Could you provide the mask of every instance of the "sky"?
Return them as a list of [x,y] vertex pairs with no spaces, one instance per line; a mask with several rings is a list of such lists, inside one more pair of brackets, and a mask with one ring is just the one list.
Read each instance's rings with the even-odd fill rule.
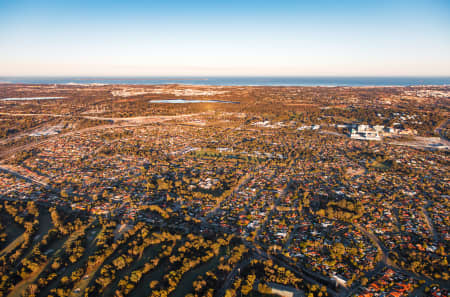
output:
[[52,1],[36,0],[0,0],[0,76],[372,76],[450,76],[450,1],[446,0],[373,0],[332,0],[290,1],[286,0],[262,1],[212,1],[181,0],[149,1],[123,0],[119,1],[71,0]]

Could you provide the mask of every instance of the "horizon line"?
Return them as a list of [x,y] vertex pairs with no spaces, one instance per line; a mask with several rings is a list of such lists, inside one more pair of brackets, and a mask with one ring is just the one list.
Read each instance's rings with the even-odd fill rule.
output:
[[98,78],[107,79],[173,79],[184,79],[207,80],[210,78],[450,78],[450,74],[446,75],[0,75],[0,78],[64,78],[87,79],[94,79]]

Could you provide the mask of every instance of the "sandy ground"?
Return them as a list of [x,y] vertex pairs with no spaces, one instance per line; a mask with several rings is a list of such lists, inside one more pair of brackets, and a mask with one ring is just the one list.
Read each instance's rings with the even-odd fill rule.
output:
[[414,147],[421,148],[433,149],[448,150],[450,146],[450,142],[444,139],[437,137],[422,137],[416,136],[412,139],[407,141],[397,141],[395,140],[391,142],[390,143],[394,145],[398,145]]

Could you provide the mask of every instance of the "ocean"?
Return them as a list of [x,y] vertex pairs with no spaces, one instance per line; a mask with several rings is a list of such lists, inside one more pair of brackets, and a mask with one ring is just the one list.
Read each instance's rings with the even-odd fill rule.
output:
[[0,77],[0,83],[48,84],[71,84],[75,85],[82,84],[119,84],[142,85],[177,84],[198,85],[237,86],[327,86],[331,87],[340,86],[351,86],[355,87],[370,86],[406,86],[429,85],[450,85],[450,77],[305,77],[237,77],[122,77],[23,77]]

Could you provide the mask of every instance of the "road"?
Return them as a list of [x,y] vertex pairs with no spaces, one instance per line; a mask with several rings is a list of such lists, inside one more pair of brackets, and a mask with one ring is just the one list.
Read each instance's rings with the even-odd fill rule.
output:
[[[67,132],[51,136],[43,140],[30,143],[8,149],[4,151],[0,152],[0,160],[5,159],[20,151],[28,150],[32,148],[41,146],[57,138],[66,136],[70,136],[76,134],[81,134],[94,131],[109,129],[130,127],[134,127],[143,125],[163,122],[176,119],[180,119],[188,117],[197,116],[204,113],[195,113],[193,114],[187,114],[171,116],[149,116],[143,117],[121,118],[106,118],[102,117],[80,116],[82,118],[100,120],[106,120],[113,121],[113,124],[105,125],[100,125]],[[62,115],[53,115],[56,116],[64,116]],[[35,114],[38,116],[43,114]],[[7,114],[10,115],[15,115],[13,114]]]
[[[359,225],[355,225],[356,229],[357,228],[367,236],[373,240],[377,246],[383,253],[383,257],[381,261],[380,261],[375,269],[365,274],[365,276],[370,279],[371,277],[376,275],[379,272],[385,267],[387,267],[399,272],[411,278],[425,281],[425,284],[420,287],[427,286],[433,283],[440,282],[431,279],[425,276],[414,273],[411,271],[404,269],[400,267],[394,263],[389,259],[388,255],[390,251],[386,248],[372,232],[367,230],[363,227]],[[340,295],[340,297],[346,297],[350,296],[359,289],[360,286],[356,286],[349,291],[347,295]],[[414,291],[410,296],[413,296]]]
[[443,121],[438,125],[439,126],[435,128],[434,132],[438,134],[441,138],[445,139],[444,135],[442,134],[442,130],[447,127],[450,123],[450,119],[447,119]]
[[49,185],[46,183],[41,181],[36,179],[37,178],[22,175],[21,173],[14,171],[9,168],[5,167],[4,165],[0,165],[0,171],[9,174],[26,181],[30,183],[34,183],[44,187],[46,187]]
[[224,296],[227,289],[230,288],[233,283],[234,279],[239,272],[245,267],[250,264],[250,260],[249,259],[245,259],[247,260],[242,261],[232,269],[232,270],[228,275],[222,287],[218,290],[216,295],[217,297],[221,297]]
[[[222,200],[218,202],[216,206],[207,213],[205,217],[205,221],[217,215],[220,210],[222,205],[231,197],[239,192],[242,186],[248,183],[253,177],[253,175],[249,173],[248,173],[241,177],[240,179],[236,185],[234,187],[233,191],[226,197]],[[250,172],[253,170],[251,169],[248,171]]]
[[432,202],[428,200],[427,199],[427,203],[423,208],[423,213],[427,224],[432,233],[434,242],[436,243],[440,242],[440,239],[438,234],[435,229],[427,211],[427,210],[432,204]]
[[51,114],[42,113],[38,114],[30,113],[10,113],[0,112],[0,115],[9,116],[15,116],[19,117],[24,116],[30,117],[37,116],[57,117],[70,117],[70,115]]
[[[89,116],[80,116],[83,118],[94,120],[105,120],[112,121],[113,124],[102,125],[71,131],[57,135],[51,136],[43,140],[16,147],[0,153],[0,158],[6,158],[20,151],[43,145],[55,139],[68,136],[96,131],[109,129],[139,126],[199,115],[199,113],[175,116],[154,116],[142,117],[120,118],[112,118]],[[283,256],[275,257],[258,248],[251,242],[243,240],[247,247],[252,251],[253,257],[257,259],[270,259],[279,265],[291,270],[304,279],[312,283],[319,284],[325,282],[330,284],[331,279],[302,267],[292,267],[287,259],[283,258]],[[411,277],[425,280],[428,284],[432,281],[425,277],[400,268],[390,261],[388,256],[390,251],[381,243],[371,230],[367,230],[361,226],[354,225],[375,243],[382,254],[382,258],[374,270],[370,271],[365,275],[368,277],[374,276],[385,267],[391,267]],[[250,259],[245,260],[236,265],[226,279],[222,287],[218,292],[218,296],[223,296],[228,288],[232,285],[233,280],[242,268],[250,264]],[[0,165],[0,170],[32,183],[46,187],[49,185],[33,177],[23,175],[20,173]],[[245,174],[237,184],[231,195],[225,198],[223,202],[228,198],[238,192],[253,176],[250,174]],[[338,293],[330,288],[328,292],[332,296],[349,296],[357,290],[360,286],[356,286],[349,290],[343,290]],[[426,211],[431,204],[428,202],[423,211],[435,239],[438,240],[437,234]],[[273,211],[280,199],[276,199],[272,209],[266,218],[266,220],[258,232],[259,233],[273,214]],[[50,116],[46,114],[16,114],[16,116]],[[220,204],[208,214],[208,217],[215,215],[220,208]],[[448,124],[449,120],[448,120],[435,130],[440,134],[443,128]],[[70,117],[63,115],[49,115],[56,117]],[[202,220],[204,224],[208,224],[206,220]],[[280,198],[286,193],[282,192]]]
[[199,113],[176,115],[169,116],[155,115],[148,116],[128,117],[111,117],[91,116],[81,115],[59,114],[52,114],[42,113],[38,114],[28,113],[10,113],[0,112],[0,115],[9,116],[15,116],[19,117],[21,116],[38,117],[42,116],[64,118],[80,118],[92,120],[102,120],[115,122],[129,122],[140,123],[146,121],[156,121],[154,122],[164,121],[181,118],[195,116],[203,114],[204,113]]

